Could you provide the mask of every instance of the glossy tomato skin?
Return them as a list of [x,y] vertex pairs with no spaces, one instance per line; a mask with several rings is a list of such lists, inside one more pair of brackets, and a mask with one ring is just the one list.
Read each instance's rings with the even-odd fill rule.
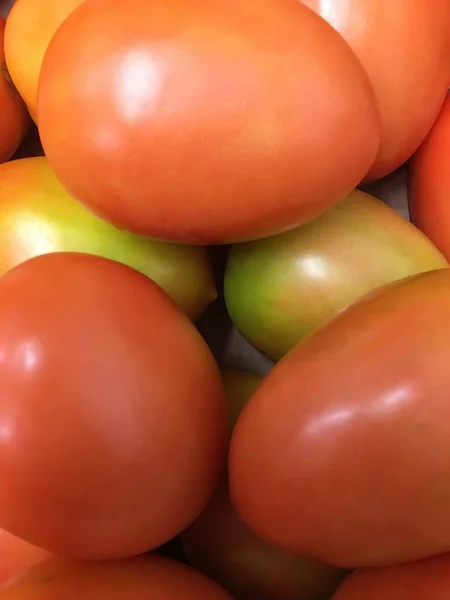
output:
[[40,69],[45,52],[51,39],[61,24],[76,7],[85,0],[16,0],[13,5],[8,16],[5,34],[5,50],[6,60],[11,78],[16,88],[25,102],[32,117],[36,122],[37,112],[37,94]]
[[51,554],[44,550],[14,536],[4,530],[0,530],[0,587],[4,585],[5,583],[25,569],[33,565],[50,558]]
[[4,475],[0,493],[0,525],[12,533],[59,555],[80,558],[122,558],[156,548],[179,533],[200,513],[214,491],[223,468],[227,434],[226,406],[218,368],[199,333],[161,288],[133,269],[103,258],[77,253],[54,253],[33,258],[10,271],[0,280],[0,422],[3,433],[0,439],[0,473]]
[[346,574],[344,570],[288,554],[261,540],[250,531],[237,516],[230,503],[227,484],[224,480],[211,501],[198,519],[181,535],[184,550],[190,564],[221,584],[224,588],[229,590],[237,600],[323,600],[330,597]]
[[339,31],[356,53],[369,74],[381,112],[381,142],[377,157],[365,180],[377,179],[393,171],[409,159],[422,142],[436,119],[450,83],[450,12],[447,0],[417,0],[413,4],[408,0],[309,0],[303,0],[304,4],[315,10]]
[[450,258],[450,134],[450,92],[449,92],[440,114],[433,128],[427,138],[411,161],[409,167],[409,197],[412,221],[431,239],[447,258]]
[[447,260],[418,229],[381,201],[360,191],[355,191],[322,215],[298,228],[266,239],[235,245],[231,250],[225,274],[225,297],[228,311],[235,325],[251,344],[274,360],[279,360],[302,339],[344,308],[381,285],[418,273],[448,266]]
[[182,564],[156,555],[153,555],[120,561],[98,562],[69,562],[60,560],[46,561],[24,572],[19,578],[0,590],[0,600],[101,600],[105,599],[112,600],[187,600],[233,600],[229,594],[212,581]]
[[381,566],[418,559],[445,552],[450,548],[449,481],[447,474],[450,462],[449,438],[450,406],[448,402],[450,349],[448,343],[449,335],[450,269],[441,269],[388,285],[348,308],[296,347],[273,369],[242,413],[233,433],[229,461],[231,496],[238,513],[259,536],[291,552],[345,567]]
[[371,165],[378,148],[379,114],[368,78],[356,57],[335,30],[302,4],[287,0],[216,0],[206,4],[200,0],[171,0],[162,3],[122,0],[92,0],[80,6],[68,17],[52,40],[42,66],[38,100],[38,116],[43,146],[59,179],[75,197],[112,222],[126,229],[171,241],[214,244],[255,238],[282,231],[321,213],[357,185]]
[[[346,574],[343,570],[290,555],[259,539],[249,530],[237,516],[230,503],[227,480],[225,476],[211,501],[199,517],[181,536],[184,552],[190,564],[215,580],[231,592],[237,600],[322,600],[329,597]],[[247,371],[231,369],[223,369],[222,374],[231,425],[233,427],[241,411],[251,398],[264,378]]]
[[24,104],[13,84],[11,80],[6,66],[4,50],[5,19],[0,15],[0,163],[7,161],[14,153],[25,136],[29,126],[30,121],[28,113]]
[[197,319],[217,295],[210,257],[205,248],[159,242],[120,230],[95,216],[71,197],[57,180],[46,158],[39,157],[13,161],[0,166],[0,275],[29,258],[45,253],[63,251],[76,251],[103,256],[128,265],[140,271],[152,279],[168,293],[191,319]]
[[448,554],[421,561],[380,569],[367,569],[354,572],[342,585],[332,600],[444,600],[448,600],[450,593],[450,558]]

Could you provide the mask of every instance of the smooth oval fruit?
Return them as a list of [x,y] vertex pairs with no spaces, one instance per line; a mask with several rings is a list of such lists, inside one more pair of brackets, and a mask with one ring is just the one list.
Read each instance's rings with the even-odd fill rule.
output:
[[322,600],[329,598],[346,575],[346,571],[317,562],[288,554],[256,537],[242,522],[237,516],[230,503],[226,482],[222,482],[208,506],[190,528],[181,534],[184,550],[190,564],[216,581],[233,594],[236,600]]
[[[184,552],[190,564],[218,582],[238,600],[322,600],[329,597],[345,575],[345,571],[316,562],[289,555],[259,539],[247,528],[237,516],[230,503],[226,477],[224,477],[213,498],[197,520],[181,535]],[[232,369],[223,369],[222,374],[231,424],[232,428],[241,412],[263,380],[262,377],[249,372]]]
[[409,164],[409,200],[412,220],[436,245],[449,260],[450,256],[450,92],[449,92],[441,112],[433,128],[427,138]]
[[258,536],[290,552],[344,567],[380,566],[419,559],[450,550],[450,481],[447,476],[450,465],[450,404],[448,400],[450,385],[450,310],[450,269],[441,269],[389,284],[349,307],[297,346],[276,365],[243,411],[233,432],[229,461],[231,498],[239,515]]
[[211,262],[206,249],[161,242],[139,236],[116,228],[97,217],[69,196],[57,179],[45,158],[40,157],[14,161],[0,166],[0,275],[19,263],[38,255],[58,251],[76,251],[103,256],[131,266],[151,278],[167,292],[191,319],[197,319],[217,296]]
[[24,104],[13,84],[6,66],[4,51],[5,19],[0,15],[0,163],[7,161],[14,153],[24,138],[28,129],[30,121],[28,113]]
[[52,556],[47,551],[32,545],[25,541],[12,535],[6,531],[0,529],[0,587],[12,578],[27,568],[31,566],[47,559]]
[[350,195],[318,218],[294,230],[265,239],[234,246],[231,251],[226,269],[224,290],[227,308],[233,322],[250,343],[272,359],[278,360],[302,339],[344,308],[381,285],[415,274],[448,266],[447,261],[436,248],[418,229],[381,201],[360,191],[353,191]]
[[139,0],[92,0],[81,5],[67,18],[53,38],[43,62],[38,95],[38,116],[43,146],[56,175],[78,200],[115,224],[135,232],[170,241],[209,244],[246,240],[280,232],[318,215],[350,191],[365,176],[378,150],[379,114],[368,77],[352,51],[333,28],[306,7],[291,0],[212,0],[169,0],[165,2],[143,2]]
[[409,159],[423,141],[436,119],[450,83],[450,14],[448,0],[415,0],[413,6],[410,0],[318,0],[302,0],[306,5],[313,9],[338,30],[359,57],[371,80],[381,113],[381,142],[377,157],[366,179],[370,180],[377,179],[393,171]]
[[219,371],[210,352],[197,330],[161,288],[133,269],[101,257],[75,253],[55,253],[36,257],[12,269],[0,279],[0,398],[0,527],[56,554],[78,558],[120,558],[144,552],[163,544],[189,525],[209,501],[222,472],[227,438],[226,409]]
[[180,563],[154,555],[120,561],[71,563],[63,561],[47,561],[31,568],[15,581],[0,590],[0,600],[125,600],[200,600],[232,600],[231,596],[224,590],[201,574]]
[[450,595],[450,555],[443,555],[425,560],[381,569],[372,569],[356,571],[343,583],[337,593],[333,596],[333,600],[447,600]]
[[37,98],[38,82],[43,58],[49,43],[59,27],[67,17],[83,0],[15,0],[8,17],[5,35],[5,55],[9,73],[16,88],[25,102],[32,117],[36,122],[37,114]]

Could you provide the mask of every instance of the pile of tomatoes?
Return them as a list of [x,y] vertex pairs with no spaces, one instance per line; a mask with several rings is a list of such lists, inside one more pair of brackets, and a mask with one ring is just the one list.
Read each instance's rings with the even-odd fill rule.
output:
[[[0,0],[0,153],[0,600],[448,600],[450,593],[450,14],[449,0],[12,0]],[[402,214],[377,197],[391,192],[398,180],[411,209]]]

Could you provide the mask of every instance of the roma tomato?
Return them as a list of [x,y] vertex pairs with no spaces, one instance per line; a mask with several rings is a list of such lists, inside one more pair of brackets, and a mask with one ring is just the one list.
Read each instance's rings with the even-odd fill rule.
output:
[[31,568],[14,581],[0,590],[0,600],[134,600],[214,600],[232,600],[231,596],[215,583],[184,565],[162,557],[153,555],[120,561],[79,563],[62,561],[46,561]]
[[0,279],[0,487],[0,525],[10,532],[56,554],[79,558],[123,558],[160,546],[189,525],[207,503],[216,486],[223,467],[227,436],[226,409],[219,371],[203,339],[187,318],[157,285],[133,269],[101,257],[74,253],[55,253],[36,257],[12,269]]
[[421,561],[380,569],[370,569],[357,571],[345,581],[332,599],[334,600],[447,600],[450,596],[450,555],[444,555]]
[[0,166],[0,275],[19,263],[41,254],[60,251],[76,251],[103,256],[131,266],[151,278],[170,294],[191,319],[197,319],[217,296],[210,258],[205,248],[165,243],[138,236],[116,228],[95,216],[70,197],[56,178],[45,158],[30,158],[10,162]]
[[67,18],[53,38],[43,61],[38,96],[38,117],[44,149],[57,176],[75,197],[112,223],[135,232],[170,241],[210,244],[257,238],[284,230],[316,216],[348,193],[363,178],[377,154],[379,135],[379,114],[368,77],[352,51],[332,27],[299,2],[291,0],[212,0],[170,0],[163,2],[143,2],[139,0],[93,0],[82,4]]
[[[218,582],[231,592],[237,600],[321,600],[329,598],[346,573],[342,570],[287,554],[255,536],[242,522],[237,516],[230,503],[227,482],[225,477],[211,501],[199,517],[181,536],[185,554],[190,564]],[[264,379],[247,371],[224,369],[222,373],[232,427],[239,414]]]
[[48,552],[14,536],[4,530],[0,530],[0,587],[13,577],[28,567],[43,561],[51,556]]
[[447,258],[450,258],[450,92],[449,92],[441,112],[434,126],[429,135],[410,163],[409,170],[409,197],[412,221],[431,239]]
[[7,65],[12,81],[24,100],[34,120],[36,120],[36,112],[38,82],[42,61],[48,45],[54,34],[65,19],[83,0],[16,0],[8,16],[5,34],[5,52]]
[[318,218],[296,229],[265,239],[234,246],[231,251],[225,275],[225,296],[227,308],[233,322],[250,343],[271,358],[277,361],[303,338],[335,314],[370,291],[386,283],[421,272],[449,266],[446,259],[420,231],[381,201],[360,191],[355,191]]
[[218,582],[238,600],[322,600],[331,596],[347,573],[346,571],[317,562],[288,554],[265,542],[254,535],[237,516],[230,503],[227,484],[224,480],[205,510],[192,526],[181,535],[185,553],[190,564]]
[[25,136],[30,123],[29,115],[23,102],[13,84],[6,66],[4,50],[5,19],[0,15],[0,163],[9,160],[16,150]]
[[450,481],[447,475],[450,463],[450,405],[448,401],[450,348],[450,269],[441,269],[389,284],[354,304],[298,345],[272,370],[242,413],[233,433],[229,462],[231,496],[238,513],[257,535],[288,551],[344,567],[379,566],[419,559],[450,550]]
[[434,123],[450,83],[450,14],[448,0],[396,0],[306,0],[302,1],[312,8],[337,29],[354,50],[369,74],[380,108],[382,125],[380,148],[376,159],[368,175],[367,180],[377,179],[393,171],[407,160],[419,146]]

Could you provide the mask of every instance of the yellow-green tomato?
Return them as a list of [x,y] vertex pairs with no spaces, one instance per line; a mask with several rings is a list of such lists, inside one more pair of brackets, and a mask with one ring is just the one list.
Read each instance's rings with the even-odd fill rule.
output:
[[162,287],[192,319],[198,318],[217,295],[209,256],[205,248],[171,244],[139,236],[116,228],[94,215],[71,197],[61,185],[44,157],[20,159],[0,166],[0,275],[22,262],[37,255],[60,251],[75,251],[98,255],[126,264],[145,274]]
[[236,245],[231,250],[225,276],[225,299],[230,316],[241,333],[257,348],[271,358],[278,360],[303,338],[341,310],[369,292],[384,284],[415,274],[448,266],[447,261],[432,243],[417,228],[379,200],[356,189],[351,194],[318,218],[294,230],[262,240]]

